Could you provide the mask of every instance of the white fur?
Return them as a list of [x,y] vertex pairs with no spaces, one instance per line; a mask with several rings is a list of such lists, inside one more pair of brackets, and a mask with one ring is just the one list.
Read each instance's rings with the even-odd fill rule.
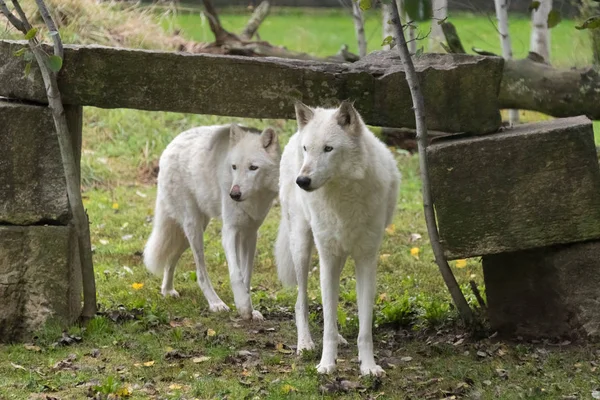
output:
[[[179,134],[167,147],[160,158],[156,206],[152,233],[144,250],[144,261],[148,270],[157,275],[163,274],[162,291],[163,296],[180,296],[173,286],[173,277],[177,262],[183,252],[191,245],[196,266],[198,283],[209,305],[210,312],[229,311],[229,307],[216,294],[208,276],[204,258],[203,234],[211,218],[223,219],[222,241],[228,264],[235,304],[240,315],[246,319],[263,319],[262,315],[252,307],[250,295],[250,284],[257,239],[257,232],[264,220],[277,194],[279,174],[280,148],[277,136],[270,128],[259,134],[233,124],[195,128]],[[233,192],[241,192],[241,201],[234,201],[231,196]],[[250,170],[251,165],[259,168]]]
[[[344,339],[338,335],[337,318],[340,275],[348,256],[354,259],[356,266],[357,295],[359,315],[358,346],[361,374],[381,375],[385,372],[374,361],[372,337],[372,322],[378,253],[386,225],[391,223],[397,200],[400,175],[395,160],[387,147],[370,132],[353,106],[346,101],[337,109],[310,108],[300,103],[295,106],[300,130],[290,139],[282,154],[280,176],[280,198],[282,219],[276,245],[276,259],[280,278],[285,285],[298,284],[298,296],[295,309],[298,334],[298,351],[315,348],[309,331],[307,285],[309,263],[314,244],[317,248],[320,260],[320,278],[324,317],[323,350],[321,360],[317,368],[320,373],[329,373],[335,370],[338,342]],[[307,190],[301,189],[296,182],[298,177],[310,177],[311,183]],[[334,149],[325,153],[325,145]]]

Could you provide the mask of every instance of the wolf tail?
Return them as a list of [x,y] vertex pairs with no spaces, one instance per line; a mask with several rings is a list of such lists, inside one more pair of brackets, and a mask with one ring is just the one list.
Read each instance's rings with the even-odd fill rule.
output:
[[296,273],[290,249],[291,246],[289,234],[289,223],[283,214],[282,214],[275,246],[275,260],[276,260],[278,276],[283,285],[288,287],[297,285]]
[[169,264],[176,263],[182,252],[188,247],[187,240],[183,231],[176,221],[164,215],[159,205],[156,210],[152,232],[144,249],[143,253],[144,263],[148,271],[158,276],[162,276],[165,266]]

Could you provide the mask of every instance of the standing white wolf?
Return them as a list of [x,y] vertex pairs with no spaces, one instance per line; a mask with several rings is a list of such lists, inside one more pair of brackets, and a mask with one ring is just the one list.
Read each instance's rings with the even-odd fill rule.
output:
[[337,316],[340,276],[348,255],[355,260],[359,324],[358,347],[361,374],[381,375],[385,371],[375,363],[373,351],[372,321],[378,254],[386,226],[391,223],[397,200],[400,175],[391,152],[368,129],[351,103],[343,101],[338,109],[311,108],[301,103],[296,103],[296,113],[299,130],[290,140],[282,154],[280,176],[280,199],[282,215],[275,252],[280,280],[287,285],[298,285],[298,296],[295,309],[298,334],[298,351],[315,348],[309,331],[307,286],[309,264],[314,242],[320,258],[320,279],[324,318],[323,349],[321,360],[316,370],[321,373],[329,373],[335,370],[338,346],[338,341],[344,341],[338,333]]
[[262,315],[251,306],[250,285],[257,240],[257,232],[277,195],[281,152],[277,135],[272,129],[268,128],[262,132],[232,124],[194,128],[178,135],[167,147],[160,158],[157,195],[153,230],[144,250],[144,261],[148,270],[157,275],[164,273],[161,292],[165,296],[179,296],[173,285],[175,267],[182,253],[191,246],[196,266],[198,283],[209,305],[210,312],[229,311],[229,307],[216,294],[208,276],[204,258],[203,234],[211,218],[223,218],[222,242],[227,260],[235,304],[240,315],[246,319],[263,319]]

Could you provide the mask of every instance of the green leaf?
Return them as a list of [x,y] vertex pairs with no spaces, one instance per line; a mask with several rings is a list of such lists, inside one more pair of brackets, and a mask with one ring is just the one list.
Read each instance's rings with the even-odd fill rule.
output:
[[29,74],[30,74],[32,62],[28,62],[25,67],[24,73],[26,78]]
[[364,11],[370,9],[372,6],[372,0],[359,0],[359,5],[360,9]]
[[413,21],[425,21],[431,19],[432,15],[432,5],[431,0],[405,0],[404,6],[409,18]]
[[442,19],[437,21],[437,25],[441,25],[446,22],[446,20],[449,18],[447,17],[446,17]]
[[13,54],[15,57],[19,57],[24,55],[27,50],[27,48],[25,47],[22,48],[14,52]]
[[53,56],[50,56],[48,61],[49,67],[53,72],[59,72],[62,67],[62,65],[63,61],[61,57],[55,55],[51,55]]
[[36,35],[38,31],[38,29],[36,28],[32,28],[26,33],[25,38],[26,40],[30,40],[34,38]]
[[392,46],[392,45],[394,42],[394,38],[391,36],[387,36],[383,41],[381,45],[381,46],[388,45]]
[[420,47],[415,53],[416,58],[417,57],[421,56],[424,52],[424,47]]
[[552,9],[548,15],[548,21],[547,19],[548,28],[552,28],[559,24],[561,22],[562,18],[560,13],[558,10]]
[[441,42],[439,43],[444,50],[448,53],[452,53],[451,49],[443,42]]
[[537,11],[541,3],[539,2],[541,1],[532,1],[530,5],[529,6],[529,10],[530,12],[534,10],[536,10]]
[[593,16],[589,18],[580,26],[575,26],[575,28],[579,30],[588,29],[596,29],[600,28],[600,15],[596,16]]

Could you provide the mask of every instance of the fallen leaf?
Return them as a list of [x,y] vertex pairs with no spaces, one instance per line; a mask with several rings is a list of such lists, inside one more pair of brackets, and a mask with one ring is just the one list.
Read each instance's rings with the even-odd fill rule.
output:
[[390,224],[385,230],[388,235],[392,235],[395,231],[395,226],[394,224]]
[[380,256],[380,260],[383,261],[387,260],[390,256],[390,254],[381,254]]
[[411,233],[409,240],[411,243],[421,239],[423,237],[420,234],[416,233]]
[[456,260],[456,265],[455,263],[456,268],[465,268],[467,266],[467,262],[466,259],[458,259],[460,260]]
[[591,394],[594,399],[600,399],[600,391],[598,390],[593,390]]
[[105,245],[106,245],[110,242],[109,241],[104,239],[101,239],[99,240],[100,244]]
[[139,290],[143,288],[144,284],[145,283],[138,283],[136,282],[131,285],[131,287],[135,290]]
[[418,247],[414,247],[410,249],[410,253],[414,258],[419,259],[419,257],[420,249]]
[[171,384],[169,387],[170,390],[178,390],[182,388],[182,385],[176,384]]
[[210,328],[208,328],[206,332],[206,334],[208,337],[212,337],[216,335],[216,331]]
[[134,274],[133,270],[129,267],[127,266],[123,266],[123,269],[127,272],[132,275]]
[[123,241],[127,241],[133,238],[133,235],[132,234],[129,234],[122,236],[122,239]]
[[128,387],[122,387],[115,391],[115,395],[116,395],[120,397],[127,397],[131,396],[132,392],[132,390]]
[[200,363],[205,362],[211,359],[211,357],[207,356],[199,356],[201,357],[196,357],[191,360],[195,363]]
[[296,392],[297,390],[296,388],[288,384],[286,384],[282,386],[282,390],[283,394],[288,394],[292,392]]
[[147,195],[139,191],[136,191],[136,195],[140,196],[138,197],[146,198],[147,196]]
[[379,302],[387,302],[389,300],[388,297],[387,293],[383,292],[385,293],[381,293],[378,298]]
[[412,360],[412,357],[408,356],[404,356],[406,357],[401,357],[401,359],[400,360],[404,362],[408,362]]
[[41,352],[41,348],[38,346],[33,345],[29,344],[25,344],[24,347],[25,349],[36,352]]
[[276,348],[277,351],[284,354],[289,354],[293,353],[293,350],[287,349],[285,349],[283,343],[277,343]]
[[155,361],[151,360],[153,361],[144,362],[143,364],[145,367],[149,367],[154,365],[155,363]]
[[484,358],[487,357],[487,353],[482,351],[477,351],[477,353],[476,353],[478,357]]
[[13,368],[22,370],[26,371],[28,370],[24,367],[18,364],[17,364],[10,362],[12,363],[10,363]]

